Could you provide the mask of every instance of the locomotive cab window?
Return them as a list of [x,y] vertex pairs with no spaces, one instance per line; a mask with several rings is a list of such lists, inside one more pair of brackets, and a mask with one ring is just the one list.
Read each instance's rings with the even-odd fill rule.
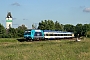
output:
[[40,32],[35,32],[35,35],[33,36],[42,36],[42,33]]
[[31,35],[31,32],[30,31],[26,31],[25,30],[24,35],[28,35],[26,34]]

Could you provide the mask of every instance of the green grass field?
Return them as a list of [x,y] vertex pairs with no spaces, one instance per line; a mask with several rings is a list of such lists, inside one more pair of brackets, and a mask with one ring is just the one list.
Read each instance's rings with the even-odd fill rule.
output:
[[0,60],[90,60],[90,38],[86,38],[83,40],[79,42],[77,42],[70,40],[59,40],[45,41],[41,41],[25,42],[19,42],[17,39],[13,38],[3,38],[5,39],[0,38]]

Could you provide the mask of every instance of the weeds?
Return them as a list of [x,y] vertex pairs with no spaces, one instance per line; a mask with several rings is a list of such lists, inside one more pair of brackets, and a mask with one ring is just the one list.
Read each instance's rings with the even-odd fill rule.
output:
[[43,41],[27,42],[19,42],[15,39],[11,38],[13,39],[0,39],[0,60],[90,60],[90,39],[88,38],[85,39],[79,42],[75,42],[70,40],[60,40],[56,41],[58,40],[48,41]]

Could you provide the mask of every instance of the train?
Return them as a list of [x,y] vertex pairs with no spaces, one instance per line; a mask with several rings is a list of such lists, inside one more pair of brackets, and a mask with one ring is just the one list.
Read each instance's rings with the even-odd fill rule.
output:
[[34,41],[35,40],[45,40],[58,39],[62,39],[63,38],[64,39],[69,38],[73,38],[74,37],[74,33],[73,32],[59,31],[51,30],[47,30],[33,29],[28,29],[26,30],[25,30],[24,34],[24,38],[28,40]]

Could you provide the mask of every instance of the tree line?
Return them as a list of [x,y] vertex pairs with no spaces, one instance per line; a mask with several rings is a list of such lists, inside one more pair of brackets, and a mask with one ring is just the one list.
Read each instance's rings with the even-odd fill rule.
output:
[[[61,31],[73,32],[76,38],[79,34],[79,37],[83,36],[86,37],[90,37],[90,24],[78,24],[74,26],[75,25],[69,24],[64,24],[66,25],[62,24],[61,24],[57,21],[53,22],[55,21],[49,20],[41,20],[43,21],[39,22],[38,27],[37,27],[33,25],[32,26],[33,29],[37,29],[46,30],[54,30],[58,31],[56,30]],[[17,28],[13,28],[5,29],[5,28],[1,23],[0,26],[0,38],[14,38],[23,37],[24,31],[28,28],[24,25],[18,26]]]
[[40,22],[39,23],[38,29],[46,30],[44,29],[49,30],[58,30],[62,31],[73,32],[75,35],[76,38],[79,34],[79,37],[83,36],[86,37],[90,37],[90,24],[78,24],[75,26],[71,24],[64,24],[66,25],[62,24],[61,24],[57,21],[53,22],[52,20],[44,20]]
[[1,23],[0,26],[0,38],[14,38],[23,37],[24,31],[28,28],[26,27],[25,26],[25,25],[18,26],[17,28],[13,28],[5,29],[5,28]]

